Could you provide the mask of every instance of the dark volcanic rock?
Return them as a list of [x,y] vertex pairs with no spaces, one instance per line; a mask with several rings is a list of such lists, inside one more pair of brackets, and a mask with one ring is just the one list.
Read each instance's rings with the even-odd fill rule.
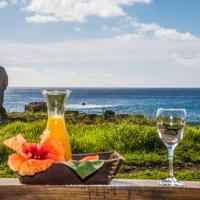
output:
[[68,115],[68,114],[71,115],[79,115],[79,111],[65,111],[65,114]]
[[32,102],[27,105],[25,105],[25,112],[46,112],[47,110],[47,106],[45,102]]
[[109,119],[107,120],[112,119],[115,117],[115,112],[111,110],[106,110],[103,115],[105,119]]

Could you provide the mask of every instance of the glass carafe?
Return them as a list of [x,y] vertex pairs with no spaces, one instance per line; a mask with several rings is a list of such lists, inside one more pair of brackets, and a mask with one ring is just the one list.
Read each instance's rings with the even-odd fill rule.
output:
[[48,135],[50,139],[56,139],[62,142],[65,148],[65,160],[69,160],[72,158],[71,147],[68,133],[66,127],[64,115],[65,111],[65,102],[66,100],[69,96],[71,92],[71,91],[68,90],[64,91],[51,91],[43,90],[43,94],[45,98],[47,101],[48,115],[48,119],[46,128],[45,132],[49,134],[50,135]]

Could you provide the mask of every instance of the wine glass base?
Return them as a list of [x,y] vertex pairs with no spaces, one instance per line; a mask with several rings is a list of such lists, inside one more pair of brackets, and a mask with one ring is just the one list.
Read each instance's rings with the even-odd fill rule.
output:
[[179,181],[176,181],[178,180],[174,177],[169,177],[164,180],[161,180],[160,183],[161,186],[178,187],[184,187],[184,183],[183,183]]

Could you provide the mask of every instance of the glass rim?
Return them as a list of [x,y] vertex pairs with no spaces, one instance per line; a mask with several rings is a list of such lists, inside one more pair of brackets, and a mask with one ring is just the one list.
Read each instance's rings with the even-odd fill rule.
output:
[[71,90],[67,90],[69,89],[65,90],[42,90],[42,94],[48,94],[52,95],[65,94],[70,94],[71,92]]
[[185,116],[187,114],[186,109],[182,108],[158,108],[157,111],[157,115],[155,116],[158,116],[158,114],[161,110],[164,111],[180,111],[184,112]]

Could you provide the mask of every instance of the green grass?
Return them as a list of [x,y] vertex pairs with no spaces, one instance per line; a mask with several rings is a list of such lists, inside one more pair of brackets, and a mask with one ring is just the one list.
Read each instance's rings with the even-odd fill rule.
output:
[[[119,173],[116,177],[116,178],[129,179],[150,179],[161,180],[166,178],[167,177],[167,173],[166,171],[150,170],[145,170],[141,172],[131,173],[125,174],[127,173]],[[190,181],[194,180],[196,181],[200,181],[200,171],[179,171],[174,173],[176,178],[179,180],[186,180]]]
[[[95,117],[81,116],[74,118],[71,113],[71,118],[67,116],[68,127],[73,153],[100,152],[115,150],[122,154],[125,158],[124,164],[118,177],[125,178],[147,178],[158,179],[166,177],[167,172],[158,170],[159,167],[167,165],[167,153],[166,148],[159,139],[156,129],[150,121],[142,116],[122,117],[117,117],[112,120],[107,121],[100,116]],[[1,143],[5,140],[21,132],[29,142],[39,142],[39,136],[44,130],[46,123],[46,115],[41,113],[41,114],[33,116],[25,114],[20,115],[16,114],[11,117],[11,114],[9,123],[0,126],[0,177],[12,177],[15,175],[6,167],[7,157],[12,152]],[[184,163],[192,162],[193,165],[200,164],[200,127],[196,126],[189,126],[187,129],[183,140],[176,150],[175,155],[175,165],[179,165],[184,166]],[[177,172],[177,177],[184,180],[200,180],[200,173],[197,169],[196,172],[192,169],[190,170]],[[143,167],[143,171],[136,172],[132,173],[132,166]],[[152,169],[147,169],[150,165]],[[81,118],[85,118],[82,122]]]

